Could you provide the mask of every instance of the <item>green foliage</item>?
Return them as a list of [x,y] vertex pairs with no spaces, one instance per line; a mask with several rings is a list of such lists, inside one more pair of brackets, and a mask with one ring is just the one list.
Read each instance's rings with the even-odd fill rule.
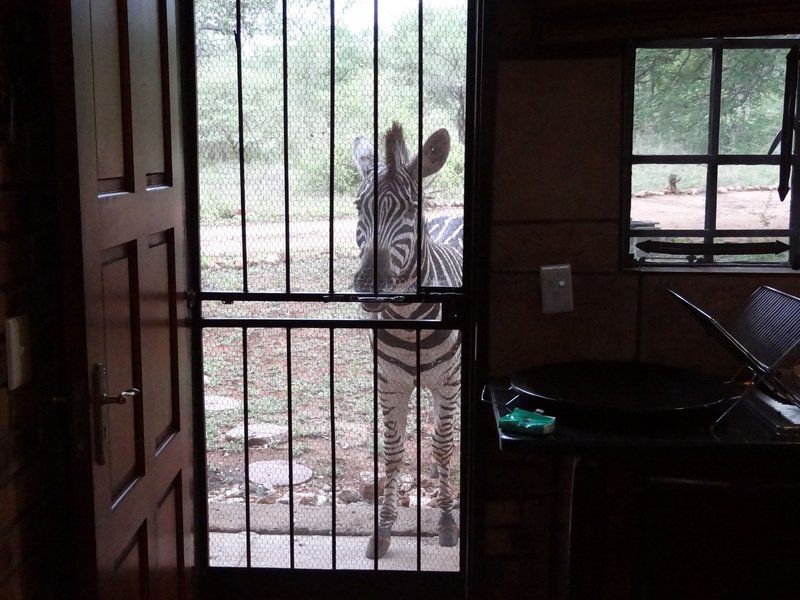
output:
[[[637,49],[635,71],[634,154],[705,154],[708,150],[708,126],[710,99],[712,54],[710,48],[678,49]],[[725,49],[723,55],[720,124],[720,152],[728,154],[765,154],[779,128],[783,97],[783,78],[786,49]]]
[[634,141],[634,154],[704,154],[707,150],[711,55],[710,49],[638,49],[636,56],[635,78]]
[[[331,42],[329,3],[315,0],[291,4],[287,16],[287,43],[288,157],[284,152],[282,5],[275,0],[245,0],[242,5],[242,90],[247,187],[263,198],[283,199],[283,160],[288,161],[290,197],[299,195],[317,200],[327,198],[330,184]],[[238,216],[238,165],[239,143],[236,57],[234,37],[235,16],[230,6],[210,0],[196,2],[196,22],[198,53],[198,126],[203,222],[216,222]],[[425,136],[442,126],[450,130],[453,143],[450,159],[432,186],[436,203],[461,202],[463,188],[466,48],[466,14],[456,9],[425,10],[424,98]],[[353,140],[359,135],[372,136],[373,92],[372,29],[354,30],[338,20],[335,32],[335,80],[333,180],[334,194],[353,197],[360,180],[351,159]],[[417,14],[413,11],[380,31],[378,102],[379,108],[378,137],[396,120],[404,125],[411,154],[416,149],[418,105],[417,78]],[[266,219],[282,218],[282,201],[262,211]],[[351,6],[352,2],[337,3],[337,14]]]

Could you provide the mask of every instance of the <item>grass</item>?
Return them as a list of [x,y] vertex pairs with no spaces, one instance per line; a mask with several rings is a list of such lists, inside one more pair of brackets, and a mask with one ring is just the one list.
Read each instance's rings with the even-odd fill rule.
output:
[[[238,161],[234,160],[216,161],[200,161],[200,206],[201,226],[215,225],[238,224],[241,213],[241,202]],[[283,222],[285,211],[285,198],[282,167],[278,164],[271,164],[264,161],[248,161],[245,168],[246,206],[248,221],[257,222]],[[330,200],[328,191],[323,188],[313,193],[293,189],[290,184],[291,195],[289,209],[290,221],[327,220],[330,214]],[[356,185],[352,194],[335,194],[334,201],[335,218],[353,218],[357,215],[353,203]]]

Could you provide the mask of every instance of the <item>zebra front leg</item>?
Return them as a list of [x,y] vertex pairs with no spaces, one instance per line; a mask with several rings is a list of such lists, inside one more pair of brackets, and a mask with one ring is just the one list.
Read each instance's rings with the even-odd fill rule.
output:
[[450,547],[457,545],[459,538],[459,529],[452,515],[453,502],[451,486],[450,467],[450,462],[453,452],[454,421],[460,396],[460,386],[442,388],[433,392],[434,398],[434,430],[432,436],[432,450],[439,477],[439,489],[438,504],[442,511],[438,524],[439,546]]
[[[382,390],[379,384],[379,393],[384,426],[383,436],[384,442],[385,484],[383,503],[379,512],[377,545],[374,532],[368,544],[365,555],[370,559],[377,557],[382,558],[388,550],[391,540],[391,530],[397,516],[399,474],[402,463],[404,451],[405,432],[410,392]],[[383,379],[379,376],[379,382],[383,384]]]

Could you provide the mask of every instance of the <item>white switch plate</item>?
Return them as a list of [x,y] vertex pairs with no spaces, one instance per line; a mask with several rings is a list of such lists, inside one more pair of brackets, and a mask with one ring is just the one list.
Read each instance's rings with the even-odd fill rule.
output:
[[541,289],[542,297],[542,313],[559,313],[573,311],[573,300],[571,270],[571,264],[562,264],[560,265],[547,265],[540,268]]
[[31,378],[31,362],[29,332],[27,315],[20,315],[6,320],[5,328],[8,378],[8,388],[13,391],[29,382]]

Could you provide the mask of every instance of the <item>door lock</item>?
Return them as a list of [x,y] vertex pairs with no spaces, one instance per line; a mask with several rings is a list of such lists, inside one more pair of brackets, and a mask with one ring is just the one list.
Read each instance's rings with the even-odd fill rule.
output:
[[115,396],[110,396],[106,393],[107,389],[107,371],[105,365],[97,362],[94,369],[93,386],[93,414],[95,457],[96,463],[103,466],[106,462],[106,452],[108,436],[107,410],[103,410],[104,405],[117,405],[124,404],[129,400],[133,401],[141,392],[138,388],[130,388]]

